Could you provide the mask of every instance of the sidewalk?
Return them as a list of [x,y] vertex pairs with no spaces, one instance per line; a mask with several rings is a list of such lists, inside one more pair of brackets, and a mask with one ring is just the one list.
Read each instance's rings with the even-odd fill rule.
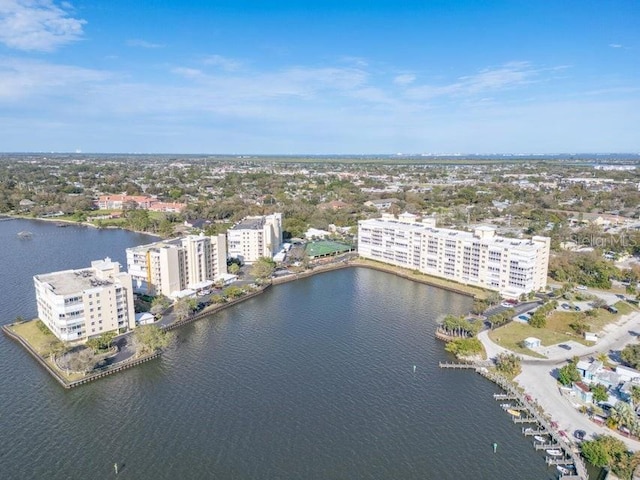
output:
[[[594,356],[602,352],[621,350],[625,345],[637,341],[637,332],[640,332],[640,311],[622,317],[616,322],[605,327],[602,332],[598,343],[592,346],[587,346],[574,342],[566,342],[573,348],[569,351],[556,347],[546,347],[542,349],[548,354],[546,360],[525,355],[519,355],[522,359],[522,372],[515,380],[550,416],[559,425],[558,429],[566,431],[570,438],[576,429],[585,430],[589,439],[594,435],[605,434],[611,435],[623,441],[631,451],[640,451],[640,441],[633,440],[605,427],[600,426],[594,423],[576,409],[569,398],[562,395],[554,375],[554,370],[563,366],[574,356],[585,357]],[[487,357],[493,359],[500,353],[510,351],[491,341],[486,330],[479,333],[478,338],[482,343],[487,353]]]

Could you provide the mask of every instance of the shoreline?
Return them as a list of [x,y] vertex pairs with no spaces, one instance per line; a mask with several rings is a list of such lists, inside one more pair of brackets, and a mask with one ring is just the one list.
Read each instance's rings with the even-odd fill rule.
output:
[[[561,354],[555,354],[543,359],[520,354],[522,372],[514,378],[513,383],[521,387],[525,392],[531,396],[540,407],[557,422],[557,430],[565,431],[571,437],[575,430],[585,430],[589,436],[598,435],[610,435],[624,442],[628,449],[633,452],[640,451],[640,441],[627,437],[616,431],[595,423],[577,409],[571,401],[571,397],[563,394],[553,373],[557,369],[567,364],[570,359],[575,356],[582,358],[596,355],[601,352],[607,352],[620,349],[629,343],[637,341],[631,332],[640,328],[640,312],[635,312],[624,316],[604,329],[604,335],[596,345],[588,346],[573,343],[575,350],[571,355]],[[482,343],[489,359],[495,358],[499,353],[511,351],[494,343],[489,337],[486,329],[477,336]]]

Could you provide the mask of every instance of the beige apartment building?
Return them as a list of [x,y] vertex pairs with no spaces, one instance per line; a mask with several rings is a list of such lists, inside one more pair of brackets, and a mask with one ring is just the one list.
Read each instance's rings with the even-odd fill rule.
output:
[[247,217],[227,231],[228,247],[228,255],[232,258],[238,258],[244,263],[251,264],[261,257],[273,258],[273,256],[278,250],[282,242],[282,213],[275,213],[270,215],[264,216]]
[[360,256],[466,284],[497,291],[506,298],[516,298],[525,293],[546,288],[550,245],[549,237],[535,236],[530,239],[514,239],[497,236],[493,227],[478,227],[473,232],[469,232],[435,227],[435,219],[419,221],[415,215],[405,213],[396,218],[392,215],[386,215],[381,218],[359,221],[358,252]]
[[214,236],[207,236],[202,234],[187,236],[179,239],[163,241],[126,249],[127,269],[132,278],[135,292],[154,295],[161,294],[170,297],[186,289],[201,289],[217,280],[227,272],[226,236],[222,234]]
[[38,316],[59,339],[65,341],[83,340],[110,331],[124,331],[135,328],[135,315],[131,275],[120,271],[120,264],[108,258],[103,260],[93,261],[90,268],[61,271],[34,276]]

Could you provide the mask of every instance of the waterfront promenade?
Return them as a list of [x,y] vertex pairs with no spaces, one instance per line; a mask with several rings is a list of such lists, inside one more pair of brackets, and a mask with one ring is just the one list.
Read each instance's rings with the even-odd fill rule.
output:
[[[636,333],[640,331],[640,311],[622,317],[616,322],[605,327],[601,333],[598,343],[592,346],[587,346],[574,342],[570,342],[572,350],[568,351],[553,346],[545,351],[547,358],[542,359],[518,354],[522,359],[522,372],[515,380],[544,410],[558,426],[558,430],[565,431],[569,437],[577,429],[586,430],[588,439],[595,435],[606,434],[615,436],[624,442],[631,451],[640,451],[640,441],[629,438],[615,431],[594,423],[585,415],[579,412],[570,397],[562,394],[554,374],[557,369],[565,365],[574,356],[587,358],[603,352],[620,351],[626,344],[637,342]],[[488,358],[494,358],[500,353],[509,351],[491,341],[486,330],[477,335],[487,353]]]

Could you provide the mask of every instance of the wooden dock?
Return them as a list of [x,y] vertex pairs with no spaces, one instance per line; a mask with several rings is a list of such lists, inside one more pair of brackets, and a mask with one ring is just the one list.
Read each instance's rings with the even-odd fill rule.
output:
[[576,472],[569,475],[559,475],[564,480],[590,480],[583,459],[561,435],[552,427],[551,422],[547,420],[524,394],[517,389],[515,385],[500,375],[487,369],[485,362],[475,365],[475,369],[470,363],[456,364],[440,362],[440,368],[474,369],[479,374],[492,381],[504,390],[504,393],[494,394],[494,399],[501,400],[517,401],[524,411],[528,412],[529,417],[523,418],[514,417],[514,423],[537,423],[539,427],[536,432],[532,429],[526,433],[523,427],[523,434],[533,435],[540,434],[550,436],[548,444],[557,449],[561,449],[565,454],[565,458],[547,457],[546,461],[548,465],[574,465]]

